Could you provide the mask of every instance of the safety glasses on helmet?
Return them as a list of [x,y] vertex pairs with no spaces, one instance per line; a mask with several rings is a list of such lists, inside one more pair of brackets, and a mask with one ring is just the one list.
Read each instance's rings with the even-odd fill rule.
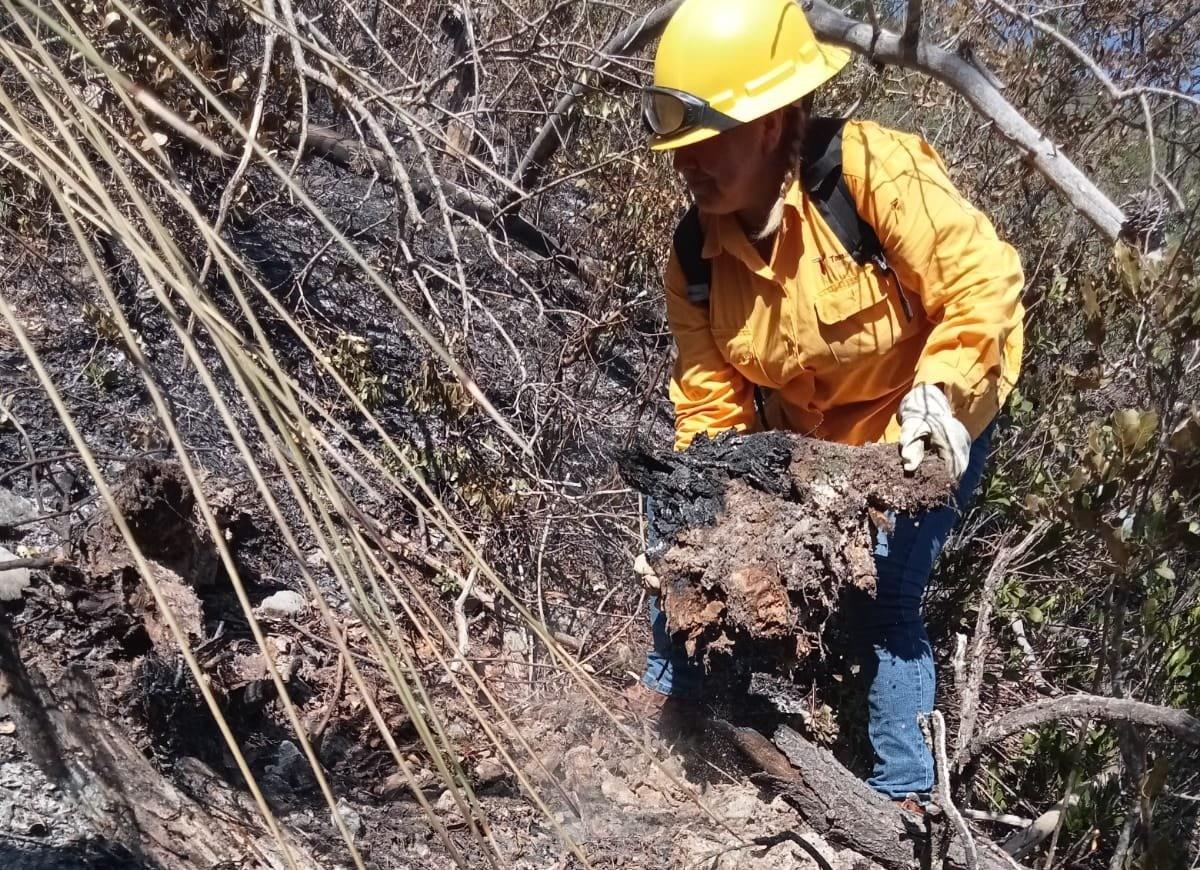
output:
[[649,86],[643,89],[642,98],[643,120],[648,130],[658,136],[670,136],[687,132],[696,128],[705,128],[719,132],[738,126],[741,122],[713,108],[707,101],[686,92],[655,86]]

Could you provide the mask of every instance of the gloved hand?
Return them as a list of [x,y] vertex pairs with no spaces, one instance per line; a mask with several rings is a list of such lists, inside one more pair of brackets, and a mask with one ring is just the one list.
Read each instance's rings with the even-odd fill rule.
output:
[[956,480],[965,472],[969,460],[971,437],[963,424],[954,417],[945,394],[936,386],[929,384],[915,384],[899,405],[899,418],[901,425],[900,450],[904,471],[913,472],[924,459],[927,441],[943,456]]
[[658,594],[660,591],[660,581],[656,573],[650,565],[646,554],[642,553],[637,555],[634,562],[634,572],[638,575],[646,589],[653,594]]

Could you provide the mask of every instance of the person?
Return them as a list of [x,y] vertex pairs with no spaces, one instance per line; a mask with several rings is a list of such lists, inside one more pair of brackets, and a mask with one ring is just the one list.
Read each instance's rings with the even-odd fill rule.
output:
[[[917,722],[934,704],[934,664],[920,608],[926,583],[949,532],[980,481],[995,417],[1017,379],[1022,351],[1022,269],[1017,253],[955,188],[939,155],[922,138],[854,119],[840,127],[840,179],[878,255],[860,263],[804,180],[806,135],[817,127],[810,111],[814,92],[849,62],[847,50],[819,42],[795,0],[686,0],[668,22],[656,51],[653,82],[641,99],[652,150],[670,151],[698,212],[707,294],[694,294],[676,243],[665,271],[666,310],[678,353],[669,387],[675,410],[675,448],[685,450],[697,434],[777,428],[851,445],[894,441],[905,470],[914,470],[931,447],[943,456],[959,483],[948,505],[917,516],[898,516],[892,533],[876,531],[877,592],[854,624],[865,648],[870,740],[876,760],[869,785],[899,803],[926,796],[933,786],[933,762]],[[655,600],[650,604],[654,642],[643,678],[629,694],[634,706],[659,707],[666,697],[690,698],[702,692],[702,668],[671,643],[664,616]]]

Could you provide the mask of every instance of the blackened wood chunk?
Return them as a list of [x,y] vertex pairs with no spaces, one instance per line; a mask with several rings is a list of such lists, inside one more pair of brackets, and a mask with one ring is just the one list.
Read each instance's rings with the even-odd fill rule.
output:
[[822,630],[847,586],[872,596],[876,580],[874,552],[878,528],[891,529],[890,512],[916,511],[947,504],[952,484],[943,462],[931,457],[912,476],[903,473],[896,445],[845,446],[781,432],[744,435],[725,433],[712,440],[700,436],[688,451],[678,453],[640,448],[621,460],[622,476],[653,502],[650,561],[659,577],[669,630],[692,652],[710,655],[765,641],[772,659],[798,660],[819,649]]

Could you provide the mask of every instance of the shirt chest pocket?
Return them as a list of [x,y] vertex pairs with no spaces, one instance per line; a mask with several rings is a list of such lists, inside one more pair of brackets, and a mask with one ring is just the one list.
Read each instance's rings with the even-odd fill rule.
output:
[[853,265],[839,276],[821,284],[813,301],[818,328],[835,362],[842,364],[862,358],[886,353],[915,329],[911,316],[906,311],[900,289],[893,272],[876,272],[874,267],[862,268]]

